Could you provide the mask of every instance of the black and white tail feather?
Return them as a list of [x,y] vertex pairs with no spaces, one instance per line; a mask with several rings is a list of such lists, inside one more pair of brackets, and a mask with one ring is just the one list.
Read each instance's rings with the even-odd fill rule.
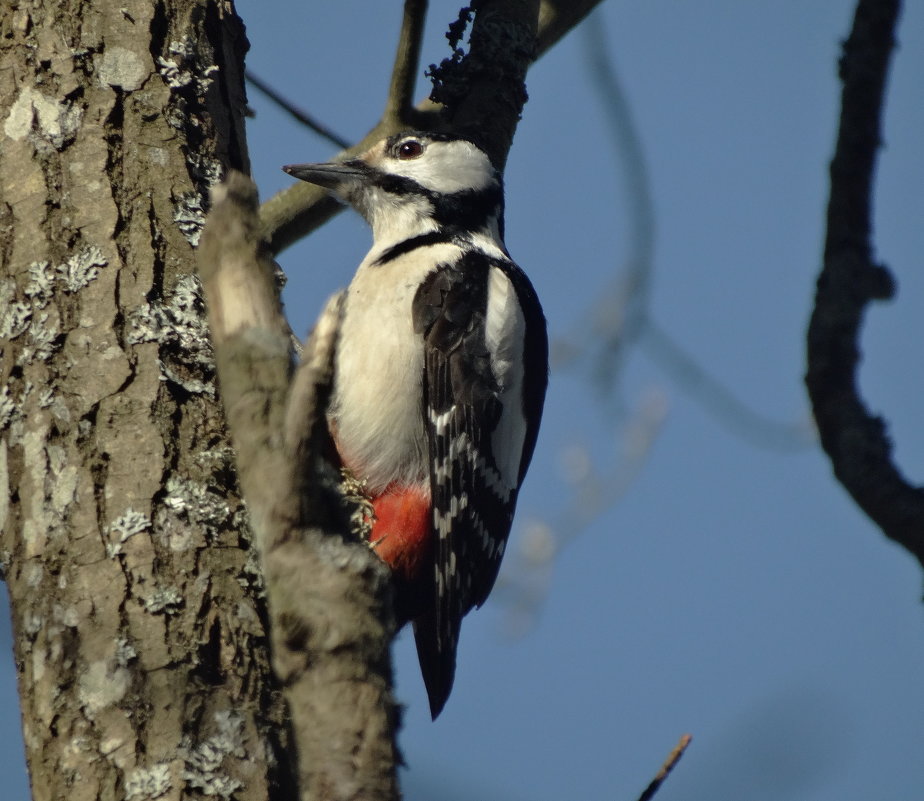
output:
[[519,489],[534,451],[547,383],[548,345],[543,311],[528,277],[510,260],[503,242],[503,194],[500,178],[485,154],[469,141],[413,131],[383,140],[360,159],[338,164],[285,167],[290,174],[325,186],[359,210],[372,225],[375,241],[350,287],[338,351],[333,410],[339,441],[373,488],[407,480],[429,485],[432,510],[432,601],[415,620],[415,640],[434,719],[440,713],[452,688],[461,620],[473,608],[483,604],[495,583],[510,531]]

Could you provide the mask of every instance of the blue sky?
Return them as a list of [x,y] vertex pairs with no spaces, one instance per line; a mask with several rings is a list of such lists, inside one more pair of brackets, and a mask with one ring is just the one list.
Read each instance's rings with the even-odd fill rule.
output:
[[[608,395],[590,381],[588,364],[554,372],[539,446],[523,493],[500,592],[464,622],[455,689],[440,720],[431,723],[409,632],[395,646],[399,697],[408,706],[401,742],[409,769],[404,781],[408,800],[478,798],[506,801],[636,798],[682,732],[692,732],[695,741],[658,799],[846,801],[908,801],[924,788],[919,719],[924,703],[924,621],[920,567],[884,538],[841,490],[816,444],[756,443],[678,382],[645,338],[629,351]],[[590,24],[603,27],[639,132],[651,180],[656,229],[650,314],[697,362],[763,417],[805,427],[804,338],[821,253],[827,172],[837,121],[836,59],[851,20],[853,2],[652,2],[608,2]],[[507,245],[538,288],[554,339],[586,337],[591,309],[625,268],[629,209],[620,164],[587,72],[584,37],[578,30],[542,59],[529,74],[530,95],[507,168]],[[862,386],[870,407],[887,417],[906,475],[924,475],[924,434],[919,423],[923,373],[906,356],[920,334],[924,276],[915,268],[924,248],[924,109],[920,88],[924,50],[911,36],[924,28],[924,7],[907,5],[892,74],[875,208],[877,254],[897,274],[899,299],[872,309],[864,332]],[[241,0],[251,44],[249,67],[351,141],[363,136],[382,110],[401,5],[342,0],[323,9],[273,0]],[[371,240],[357,216],[345,214],[279,259],[291,279],[284,299],[296,329],[307,329],[327,294],[346,283]],[[525,573],[519,550],[527,529],[543,523],[568,538],[573,475],[590,462],[604,473],[631,464],[632,481],[539,572]],[[250,149],[263,197],[291,183],[279,165],[328,158],[334,149],[294,124],[251,91]],[[443,31],[458,9],[453,3],[433,1],[423,59],[428,64],[446,55]],[[529,615],[514,616],[515,586],[542,590]],[[21,744],[5,737],[9,775],[21,775]],[[11,658],[1,670],[7,707],[13,709]]]

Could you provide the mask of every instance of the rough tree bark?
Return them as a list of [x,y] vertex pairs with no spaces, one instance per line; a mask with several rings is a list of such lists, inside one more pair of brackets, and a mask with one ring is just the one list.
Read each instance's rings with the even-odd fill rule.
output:
[[329,438],[325,414],[332,374],[342,295],[336,296],[326,309],[294,370],[290,332],[282,311],[272,265],[260,234],[256,187],[242,174],[235,173],[213,194],[214,204],[201,240],[200,262],[222,397],[269,603],[272,662],[286,696],[297,754],[299,797],[305,801],[391,801],[399,797],[397,774],[399,709],[392,692],[391,643],[395,630],[391,585],[387,568],[351,528],[340,486],[340,472],[327,460]]
[[270,677],[264,607],[219,405],[194,256],[209,188],[226,165],[248,170],[242,119],[244,33],[229,4],[195,0],[150,3],[137,0],[35,0],[3,7],[0,46],[0,372],[0,507],[3,564],[11,598],[27,757],[35,800],[182,798],[205,795],[257,800],[291,784],[284,709]]

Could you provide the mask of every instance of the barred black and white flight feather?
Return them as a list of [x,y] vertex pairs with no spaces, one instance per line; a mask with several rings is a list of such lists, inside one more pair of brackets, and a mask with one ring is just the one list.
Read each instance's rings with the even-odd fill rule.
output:
[[419,485],[429,489],[431,520],[430,597],[414,620],[415,640],[434,719],[439,714],[452,688],[461,619],[473,608],[483,604],[495,583],[510,531],[519,489],[533,454],[546,390],[548,347],[543,311],[528,277],[510,260],[503,242],[503,192],[501,178],[484,153],[471,142],[449,136],[411,132],[388,138],[357,159],[339,164],[306,165],[284,168],[291,174],[326,187],[354,206],[373,226],[374,243],[349,287],[338,349],[332,414],[340,455],[376,493],[398,485]]
[[414,325],[425,341],[424,404],[426,409],[434,531],[436,535],[434,618],[415,625],[416,640],[431,698],[444,698],[452,685],[460,621],[473,608],[484,603],[495,583],[512,523],[519,488],[534,449],[545,386],[547,354],[544,319],[534,291],[522,271],[514,263],[474,250],[465,252],[457,263],[442,265],[429,275],[413,299]]

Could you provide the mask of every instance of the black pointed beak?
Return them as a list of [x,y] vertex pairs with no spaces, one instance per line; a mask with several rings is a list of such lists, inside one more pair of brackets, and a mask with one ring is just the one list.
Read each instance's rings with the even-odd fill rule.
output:
[[325,188],[342,195],[347,194],[351,188],[364,181],[368,172],[363,163],[355,161],[340,163],[315,163],[288,165],[281,167],[286,173],[296,178]]

